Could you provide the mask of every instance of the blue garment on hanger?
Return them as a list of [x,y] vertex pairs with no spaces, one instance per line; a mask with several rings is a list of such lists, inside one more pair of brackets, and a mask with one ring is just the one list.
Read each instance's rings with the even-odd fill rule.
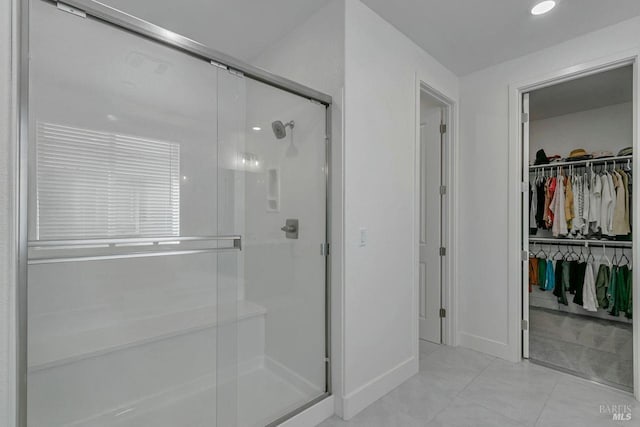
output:
[[555,286],[555,274],[554,270],[553,261],[549,259],[547,261],[546,274],[546,278],[545,283],[544,290],[553,290]]

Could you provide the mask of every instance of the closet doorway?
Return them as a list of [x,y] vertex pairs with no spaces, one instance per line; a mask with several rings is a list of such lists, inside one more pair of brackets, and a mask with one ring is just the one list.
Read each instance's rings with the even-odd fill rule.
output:
[[540,364],[631,392],[634,388],[634,337],[632,305],[633,226],[634,112],[634,64],[626,63],[522,92],[522,157],[523,161],[522,216],[523,266],[522,275],[523,315],[523,357]]
[[445,202],[447,179],[446,169],[447,149],[447,131],[448,105],[424,89],[420,93],[420,186],[419,247],[419,336],[420,340],[443,344],[443,322],[446,312],[443,298],[444,274],[444,257],[446,256],[445,231],[446,206]]

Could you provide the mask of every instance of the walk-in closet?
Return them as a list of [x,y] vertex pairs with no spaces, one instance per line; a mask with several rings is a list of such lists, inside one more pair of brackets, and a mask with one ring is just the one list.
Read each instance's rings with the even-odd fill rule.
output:
[[523,240],[528,250],[523,252],[523,356],[534,362],[629,391],[633,391],[632,258],[632,232],[633,116],[633,66],[625,65],[537,89],[523,95],[523,140],[524,176],[529,178],[523,185]]

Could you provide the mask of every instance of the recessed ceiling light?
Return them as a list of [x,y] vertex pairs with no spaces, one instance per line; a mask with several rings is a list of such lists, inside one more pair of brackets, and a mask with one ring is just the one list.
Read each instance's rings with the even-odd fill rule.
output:
[[552,0],[547,0],[539,3],[534,6],[531,10],[531,14],[534,15],[541,15],[547,13],[553,9],[556,5],[556,2]]
[[257,126],[255,126],[251,128],[255,131],[260,131],[261,129],[261,127]]

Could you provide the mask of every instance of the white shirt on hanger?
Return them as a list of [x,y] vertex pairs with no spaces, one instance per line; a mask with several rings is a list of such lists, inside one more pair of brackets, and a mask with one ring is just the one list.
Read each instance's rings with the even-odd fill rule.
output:
[[610,223],[609,212],[610,205],[613,199],[607,176],[606,174],[599,177],[602,186],[601,197],[600,222],[600,229],[603,235],[609,235],[610,231],[609,226]]
[[591,180],[590,198],[589,221],[590,227],[592,231],[597,232],[600,227],[600,213],[601,199],[602,183],[599,176],[593,174]]

